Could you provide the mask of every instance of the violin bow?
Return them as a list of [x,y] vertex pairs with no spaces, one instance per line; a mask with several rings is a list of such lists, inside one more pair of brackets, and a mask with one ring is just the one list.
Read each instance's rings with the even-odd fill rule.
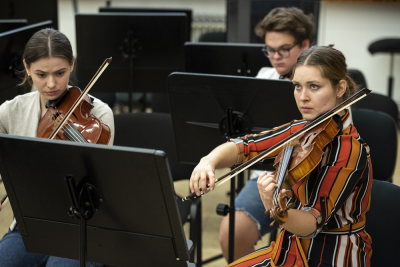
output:
[[105,60],[102,64],[89,82],[88,84],[82,92],[81,95],[75,102],[72,106],[70,110],[66,113],[64,117],[57,126],[52,133],[49,138],[50,139],[54,139],[55,137],[65,124],[68,120],[69,118],[76,108],[87,94],[94,84],[98,79],[111,62],[112,58],[112,57],[106,59]]
[[[215,180],[216,186],[219,186],[228,181],[240,173],[266,157],[282,147],[288,143],[298,138],[306,132],[325,121],[334,115],[340,112],[366,96],[371,92],[368,88],[363,88],[338,105],[332,109],[324,113],[315,119],[311,121],[305,126],[301,129],[290,136],[272,146],[268,149],[262,152],[250,160],[238,166]],[[182,197],[182,202],[190,199],[195,199],[202,196],[209,191],[210,186],[211,185],[207,184],[207,192],[202,191],[200,196],[197,196],[195,192],[183,198]]]
[[1,202],[0,202],[3,207],[3,204],[6,204],[8,200],[8,195],[6,194],[1,200]]

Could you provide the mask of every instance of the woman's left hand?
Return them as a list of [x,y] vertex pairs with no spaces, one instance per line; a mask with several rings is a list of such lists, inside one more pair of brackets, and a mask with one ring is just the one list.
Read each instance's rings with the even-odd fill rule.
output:
[[276,180],[274,175],[270,174],[266,171],[260,175],[257,181],[257,184],[260,196],[266,210],[270,210],[274,207],[273,196],[274,189],[278,187]]

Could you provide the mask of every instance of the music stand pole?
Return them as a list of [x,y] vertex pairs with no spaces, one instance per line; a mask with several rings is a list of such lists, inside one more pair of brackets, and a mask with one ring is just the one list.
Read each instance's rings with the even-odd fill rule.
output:
[[[228,258],[228,262],[230,263],[234,261],[234,250],[235,228],[235,194],[236,188],[235,183],[235,179],[231,179],[230,184],[230,200],[229,215],[230,213],[229,222],[229,237]],[[233,120],[233,111],[231,108],[227,108],[228,133],[228,136],[226,136],[227,141],[232,137],[234,132],[233,125],[234,125]]]
[[80,267],[86,267],[87,249],[87,220],[93,217],[94,213],[98,211],[100,202],[104,202],[104,198],[97,188],[87,183],[77,186],[73,175],[67,175],[65,179],[70,198],[71,206],[68,212],[70,217],[78,218],[80,221],[80,249],[79,255]]
[[134,37],[133,31],[129,30],[127,33],[127,37],[123,40],[123,43],[120,49],[122,52],[122,56],[129,59],[129,87],[128,94],[129,112],[132,113],[133,105],[134,80],[134,61],[137,55],[138,49],[137,45],[137,41]]

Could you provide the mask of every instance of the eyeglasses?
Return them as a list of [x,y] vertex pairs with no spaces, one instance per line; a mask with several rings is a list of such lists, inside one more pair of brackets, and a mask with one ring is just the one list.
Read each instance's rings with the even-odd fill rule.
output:
[[277,50],[270,48],[266,46],[267,47],[262,48],[262,51],[267,58],[270,58],[274,56],[276,52],[277,53],[278,53],[280,57],[284,58],[288,58],[290,54],[290,50],[294,48],[297,44],[296,42],[292,47],[288,48],[281,48]]

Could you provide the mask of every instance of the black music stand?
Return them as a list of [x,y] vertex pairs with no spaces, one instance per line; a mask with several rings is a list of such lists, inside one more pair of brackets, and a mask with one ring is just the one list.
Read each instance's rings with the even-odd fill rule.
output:
[[[36,138],[22,137],[0,134],[0,172],[27,251],[37,253],[81,260],[81,267],[85,262],[85,249],[87,253],[87,260],[117,266],[195,266],[188,262],[191,240],[186,242],[175,200],[175,194],[166,154],[162,151],[155,150],[85,144]],[[86,221],[87,241],[82,230],[82,219],[76,219],[76,215],[87,218],[90,212],[95,215]],[[86,209],[80,213],[76,206],[79,201],[81,187],[84,196],[87,192],[89,197],[79,205]]]
[[192,10],[191,9],[181,8],[156,8],[124,7],[100,7],[98,12],[120,12],[147,13],[182,13],[186,14],[187,18],[187,41],[190,41],[191,35],[192,12]]
[[[232,109],[236,124],[235,136],[270,129],[296,119],[302,118],[294,99],[292,82],[287,80],[279,80],[261,79],[250,77],[245,77],[175,72],[167,78],[167,86],[174,129],[177,145],[178,158],[181,163],[197,164],[199,159],[209,153],[214,148],[227,140],[224,136],[227,123],[227,108]],[[205,142],[198,141],[204,139],[208,140]]]
[[26,44],[34,33],[41,29],[50,27],[54,24],[50,20],[21,27],[8,31],[0,33],[0,104],[7,100],[11,100],[16,96],[20,94],[25,93],[30,90],[30,86],[17,86],[21,81],[20,73],[24,69],[22,57]]
[[[293,95],[293,83],[286,80],[274,80],[245,77],[186,73],[172,73],[167,79],[167,86],[178,156],[178,160],[183,163],[198,163],[199,159],[207,154],[217,146],[227,141],[230,137],[241,136],[245,134],[267,130],[296,119],[301,119],[301,115],[297,108]],[[231,194],[229,212],[234,212],[235,186],[233,178],[230,187]],[[234,216],[230,216],[230,239],[234,240]],[[233,261],[233,242],[229,242],[229,262]]]
[[0,19],[0,33],[8,31],[25,26],[29,23],[28,22],[26,19]]
[[52,27],[58,30],[58,16],[59,12],[58,10],[58,6],[59,1],[37,0],[33,1],[21,0],[0,0],[0,19],[24,19],[28,20],[29,24],[35,24],[44,21],[49,20],[53,21]]
[[78,58],[77,63],[77,69],[78,85],[82,86],[87,84],[98,67],[99,63],[99,56],[112,57],[113,61],[93,88],[91,93],[102,92],[114,93],[119,92],[129,92],[129,100],[130,112],[132,108],[132,92],[148,92],[166,93],[165,82],[171,71],[184,71],[184,43],[187,39],[187,16],[183,13],[115,13],[107,12],[96,14],[76,14],[76,33]]
[[271,63],[263,54],[261,50],[266,45],[260,44],[223,43],[193,43],[187,42],[185,45],[185,62],[186,72],[214,74],[238,76],[246,76],[255,77],[260,69],[263,67],[271,67]]

